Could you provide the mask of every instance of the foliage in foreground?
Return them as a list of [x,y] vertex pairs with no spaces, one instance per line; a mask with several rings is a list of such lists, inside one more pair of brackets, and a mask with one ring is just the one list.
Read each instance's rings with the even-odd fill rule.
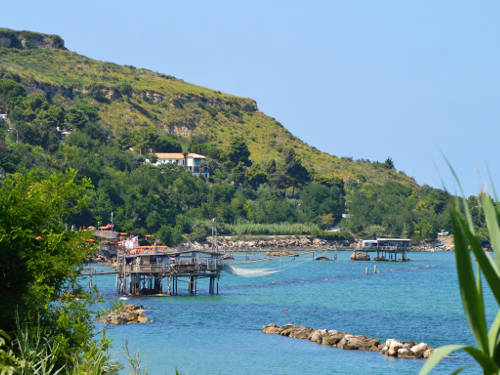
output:
[[7,175],[0,185],[0,335],[0,374],[111,374],[116,372],[116,367],[111,363],[107,350],[109,343],[104,334],[99,342],[95,341],[95,314],[89,307],[98,301],[97,296],[76,288],[76,278],[86,257],[93,249],[85,244],[85,234],[70,230],[65,225],[68,215],[76,213],[85,206],[89,182],[84,179],[79,183],[75,183],[76,171],[70,170],[65,173],[56,173],[46,177],[32,173]]
[[[495,255],[494,259],[481,248],[481,244],[474,227],[470,211],[465,198],[462,200],[465,213],[465,216],[460,208],[458,199],[456,206],[451,213],[451,217],[455,246],[456,264],[463,309],[477,347],[466,345],[448,345],[438,348],[428,360],[420,372],[420,375],[425,375],[438,363],[450,353],[457,350],[463,350],[475,360],[481,367],[485,375],[499,374],[500,368],[500,308],[488,331],[482,287],[481,276],[486,280],[498,305],[500,306],[500,213],[497,196],[494,201],[485,193],[481,193],[479,198],[486,223],[489,237]],[[477,272],[474,273],[471,257],[476,257],[478,263]],[[469,366],[454,371],[455,375]]]

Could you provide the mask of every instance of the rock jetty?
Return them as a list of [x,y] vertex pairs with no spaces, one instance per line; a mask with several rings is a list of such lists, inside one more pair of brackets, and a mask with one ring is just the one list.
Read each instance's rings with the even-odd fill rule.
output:
[[[245,251],[275,251],[309,249],[351,248],[354,244],[354,240],[327,240],[319,238],[302,236],[297,237],[275,238],[248,240],[234,240],[227,238],[218,238],[218,245],[220,249],[229,249]],[[206,241],[200,243],[196,241],[181,244],[179,248],[189,248],[201,250],[212,247],[211,238],[207,238]]]
[[130,305],[124,305],[118,308],[111,312],[106,316],[101,319],[101,321],[104,321],[110,324],[118,325],[123,324],[142,323],[146,323],[148,320],[146,316],[144,316],[144,310],[143,306],[139,305],[132,304]]
[[292,338],[305,339],[315,343],[327,345],[346,350],[363,350],[377,352],[390,357],[401,358],[429,358],[434,349],[425,343],[415,343],[414,341],[406,342],[394,339],[387,339],[384,344],[377,338],[370,338],[365,336],[355,335],[335,330],[319,329],[313,329],[302,326],[298,326],[291,324],[287,324],[280,326],[273,323],[261,327],[264,334],[278,334],[282,336],[287,336]]

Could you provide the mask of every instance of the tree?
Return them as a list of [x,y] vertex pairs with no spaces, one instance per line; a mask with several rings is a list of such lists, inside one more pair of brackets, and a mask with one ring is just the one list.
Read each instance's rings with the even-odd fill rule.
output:
[[249,185],[255,190],[262,184],[266,183],[268,179],[267,175],[263,169],[258,165],[254,164],[247,169],[246,174],[246,179]]
[[232,169],[236,167],[240,163],[247,167],[253,165],[249,158],[250,153],[244,139],[240,137],[237,137],[232,140],[228,150],[226,153],[226,160],[227,158],[226,164],[228,169]]
[[285,175],[288,181],[288,186],[292,186],[292,196],[296,195],[295,194],[295,189],[301,187],[310,181],[311,177],[308,171],[302,164],[300,160],[297,156],[293,148],[289,148],[284,151],[284,159],[283,174]]
[[393,161],[389,156],[385,161],[383,165],[385,166],[383,167],[389,170],[394,170],[395,168]]
[[6,111],[12,108],[16,103],[22,99],[26,94],[24,87],[18,83],[12,80],[8,79],[0,79],[0,110]]
[[171,153],[175,152],[178,153],[182,152],[182,147],[180,143],[174,137],[167,135],[163,135],[157,137],[153,144],[153,148],[155,152],[164,153]]
[[85,179],[79,184],[75,183],[76,171],[71,170],[66,173],[58,173],[41,180],[33,171],[25,175],[18,174],[8,175],[0,185],[0,328],[9,330],[13,328],[16,308],[27,318],[35,318],[38,313],[47,308],[48,303],[58,298],[65,291],[66,283],[78,275],[78,267],[84,260],[88,250],[83,244],[84,236],[80,233],[65,230],[64,221],[69,214],[78,212],[85,205],[87,188],[91,187],[89,181]]

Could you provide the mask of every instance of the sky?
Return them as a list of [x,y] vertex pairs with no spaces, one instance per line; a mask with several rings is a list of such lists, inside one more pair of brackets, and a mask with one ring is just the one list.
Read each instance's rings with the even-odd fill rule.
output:
[[496,149],[500,139],[500,1],[427,0],[417,1],[384,0],[316,1],[133,1],[15,1],[2,3],[1,27],[59,34],[65,41],[68,49],[96,59],[141,67],[172,75],[192,83],[256,100],[260,110],[275,118],[302,140],[326,152],[339,156],[384,161],[388,156],[393,159],[397,169],[416,179],[418,183],[439,187],[445,186],[454,193],[456,188],[443,156],[447,158],[456,170],[467,195],[478,193],[482,182],[489,182],[488,167],[500,193],[500,158]]

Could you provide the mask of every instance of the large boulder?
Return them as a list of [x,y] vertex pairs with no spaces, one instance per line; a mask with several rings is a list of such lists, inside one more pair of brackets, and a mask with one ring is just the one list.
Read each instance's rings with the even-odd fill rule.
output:
[[296,327],[296,329],[290,333],[289,337],[301,339],[308,339],[309,336],[313,330],[304,326],[299,326],[301,327]]
[[423,357],[424,353],[428,348],[428,345],[425,343],[420,343],[411,347],[411,349],[410,349],[415,356],[418,357]]
[[354,252],[350,257],[351,260],[358,261],[368,261],[370,260],[370,256],[368,254],[360,252]]
[[323,335],[322,336],[321,330],[314,330],[310,336],[309,340],[312,342],[319,343],[321,343]]
[[424,359],[428,359],[432,354],[434,350],[433,348],[428,348],[428,349],[424,351],[423,356]]
[[334,330],[329,330],[327,335],[323,336],[322,339],[322,344],[327,345],[335,346],[343,339],[346,334],[345,332],[341,332]]
[[343,338],[336,346],[340,348],[346,350],[366,350],[377,351],[379,346],[380,340],[375,338],[368,338],[364,336],[359,336],[346,334]]
[[414,353],[409,349],[405,347],[398,349],[397,354],[398,358],[410,358],[415,357]]
[[270,334],[279,334],[282,330],[282,328],[273,323],[267,325],[262,327],[262,329],[263,333]]
[[292,324],[286,324],[282,326],[281,325],[281,330],[279,333],[280,335],[285,336],[289,336],[296,328],[296,326]]

